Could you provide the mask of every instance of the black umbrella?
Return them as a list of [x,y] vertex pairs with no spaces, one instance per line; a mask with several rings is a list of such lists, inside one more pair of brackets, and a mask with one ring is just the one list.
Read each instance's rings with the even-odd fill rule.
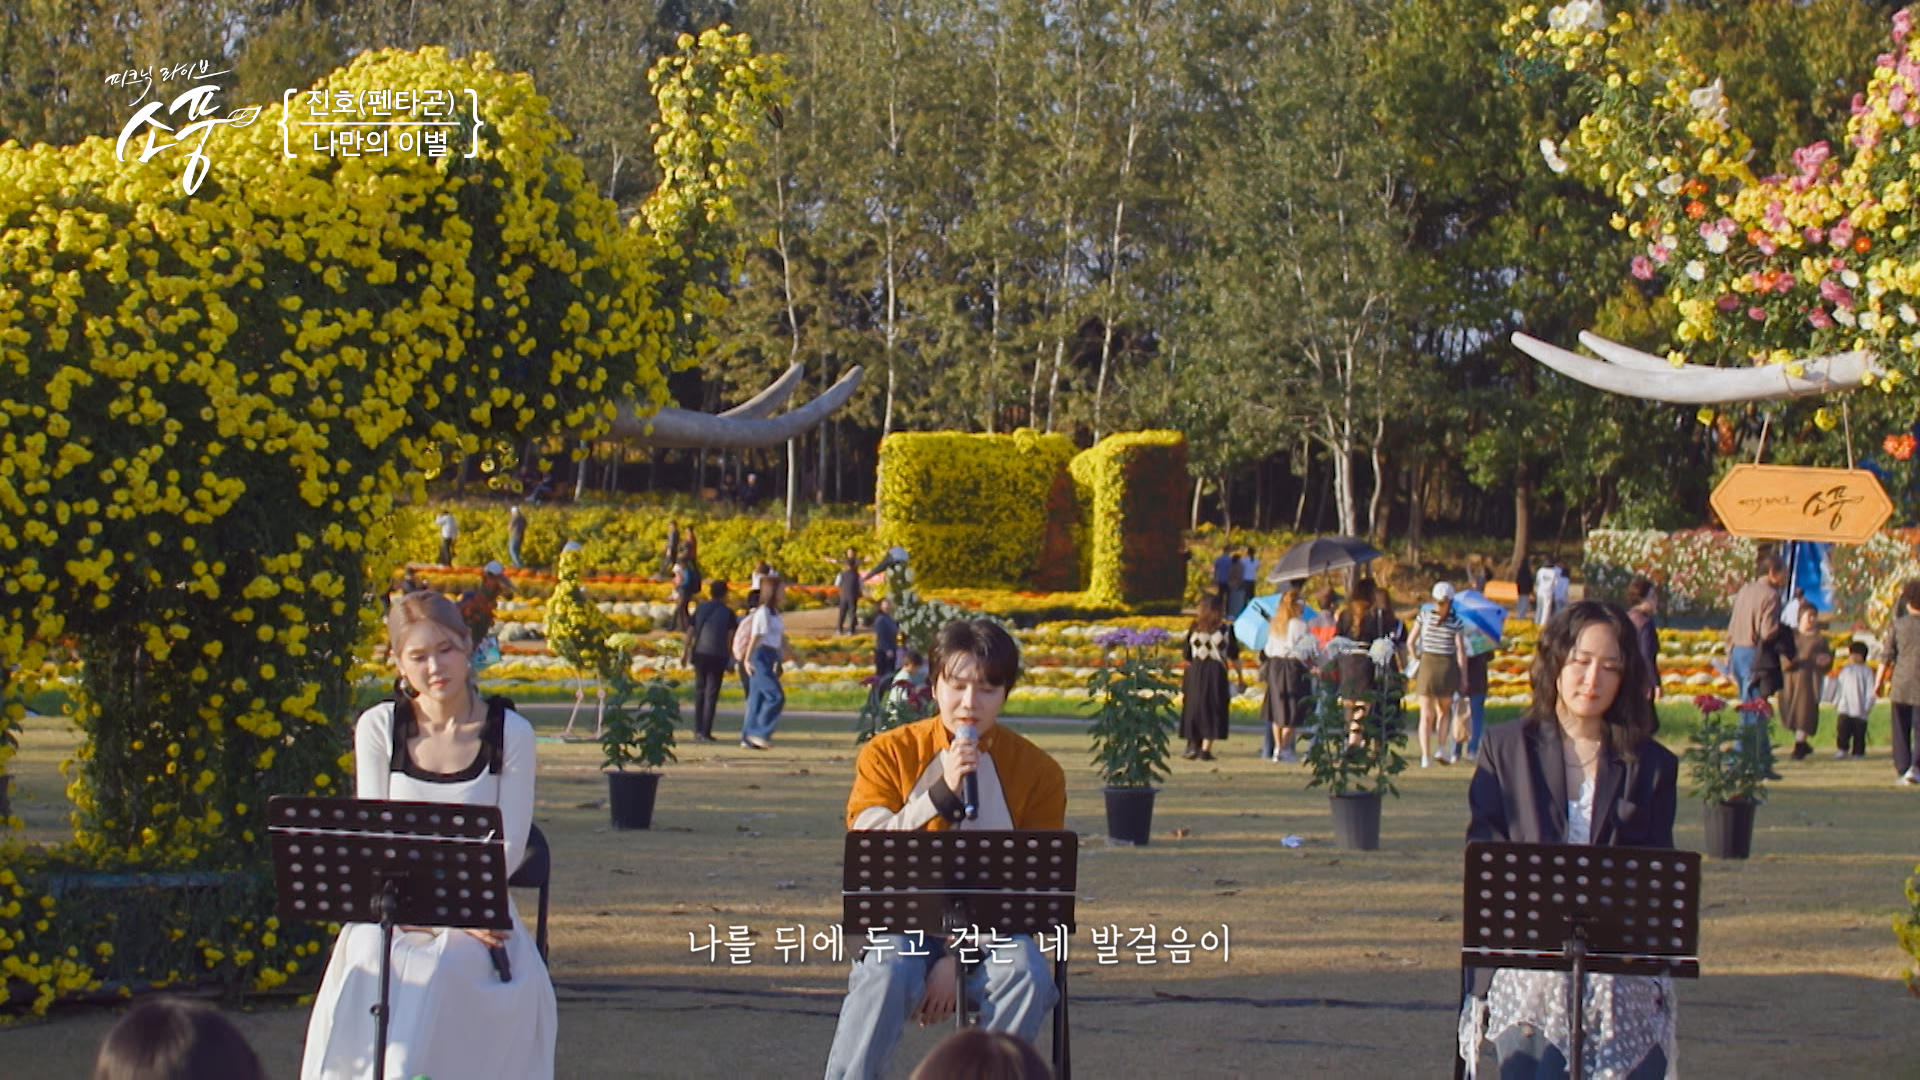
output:
[[1273,582],[1302,579],[1321,573],[1367,563],[1381,556],[1381,552],[1365,541],[1345,536],[1330,536],[1304,541],[1290,548],[1275,564],[1267,578]]

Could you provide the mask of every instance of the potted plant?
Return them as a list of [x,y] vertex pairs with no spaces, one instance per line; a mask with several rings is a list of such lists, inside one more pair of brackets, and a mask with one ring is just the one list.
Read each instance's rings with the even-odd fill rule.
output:
[[[1324,677],[1316,688],[1307,761],[1311,772],[1308,788],[1327,788],[1338,846],[1351,850],[1377,850],[1379,843],[1383,793],[1399,795],[1393,779],[1407,767],[1400,749],[1408,740],[1402,704],[1405,676],[1375,656],[1376,687],[1370,695],[1370,708],[1356,729],[1350,718],[1350,706],[1340,701],[1333,679]],[[1391,644],[1383,641],[1384,651],[1390,654]]]
[[[640,687],[624,669],[611,678],[606,711],[600,737],[608,786],[611,823],[615,829],[649,829],[661,776],[655,769],[673,759],[674,732],[681,715],[675,684],[658,675]],[[628,765],[640,766],[636,771],[628,771]]]
[[1905,896],[1910,908],[1896,916],[1893,925],[1898,943],[1914,965],[1903,972],[1903,978],[1910,993],[1920,998],[1920,969],[1920,944],[1920,866],[1916,866],[1913,876],[1909,877],[1905,887]]
[[1728,716],[1723,699],[1702,694],[1693,700],[1703,719],[1683,757],[1690,769],[1691,796],[1703,800],[1706,838],[1705,853],[1713,858],[1740,859],[1749,858],[1757,808],[1765,800],[1765,782],[1774,766],[1769,727],[1771,708],[1765,701],[1743,702]]
[[1094,641],[1107,649],[1109,661],[1117,654],[1119,662],[1100,665],[1088,680],[1088,690],[1093,700],[1093,761],[1104,782],[1108,833],[1112,841],[1141,845],[1149,843],[1156,780],[1166,779],[1171,735],[1178,725],[1174,705],[1177,685],[1167,664],[1157,654],[1170,637],[1165,630],[1156,627],[1138,630],[1116,629],[1097,636]]

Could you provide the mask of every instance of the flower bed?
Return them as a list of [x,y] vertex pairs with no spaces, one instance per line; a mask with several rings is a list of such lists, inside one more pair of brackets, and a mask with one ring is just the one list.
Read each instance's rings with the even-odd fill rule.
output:
[[[632,575],[605,574],[583,577],[582,582],[587,598],[599,604],[633,603],[665,606],[671,601],[672,583],[665,579]],[[480,587],[481,567],[416,567],[415,576],[426,586],[456,599],[465,592]],[[514,588],[520,602],[539,602],[549,597],[554,587],[555,575],[534,570],[510,569],[504,572]],[[814,609],[837,603],[837,588],[830,586],[789,584],[785,588],[785,608],[790,611]],[[399,578],[396,574],[389,587],[398,589]],[[502,602],[503,610],[514,601]]]
[[[1663,584],[1663,610],[1677,616],[1723,616],[1729,612],[1733,595],[1752,574],[1760,543],[1719,531],[1701,529],[1667,533],[1649,530],[1594,530],[1586,537],[1584,572],[1589,596],[1614,598],[1622,595],[1632,577],[1645,575]],[[1831,556],[1835,608],[1847,618],[1860,618],[1877,627],[1886,621],[1894,595],[1905,581],[1920,576],[1920,560],[1915,559],[1913,530],[1882,531],[1862,545],[1834,545]]]
[[[1159,629],[1167,632],[1166,647],[1178,651],[1190,624],[1186,618],[1140,617],[1101,623],[1049,623],[1013,633],[1021,645],[1022,672],[1013,697],[1085,697],[1085,680],[1109,659],[1110,650],[1094,640],[1116,629]],[[1736,690],[1726,672],[1726,645],[1722,631],[1661,629],[1659,664],[1662,700],[1690,700],[1703,692],[1733,698]],[[857,691],[872,672],[872,638],[866,634],[792,640],[793,656],[783,681],[789,689]],[[484,670],[485,685],[512,694],[516,688],[573,689],[576,675],[539,640],[513,641],[501,661]],[[1530,675],[1537,629],[1530,621],[1509,620],[1502,648],[1489,665],[1489,704],[1524,705],[1531,699]],[[635,675],[686,675],[679,663],[684,640],[677,634],[662,634],[641,641],[631,662]],[[1251,657],[1245,655],[1249,687],[1235,695],[1242,702],[1257,702],[1264,691]],[[383,670],[369,664],[361,670],[361,682],[374,686],[385,679]],[[1836,656],[1844,656],[1849,635],[1839,632],[1830,637]],[[1175,658],[1174,670],[1184,666]]]

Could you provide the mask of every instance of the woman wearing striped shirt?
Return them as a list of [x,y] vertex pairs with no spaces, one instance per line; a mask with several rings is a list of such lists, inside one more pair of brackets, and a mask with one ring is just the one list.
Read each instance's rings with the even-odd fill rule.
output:
[[[1422,768],[1431,767],[1433,743],[1446,738],[1452,699],[1460,691],[1462,674],[1466,666],[1465,625],[1452,610],[1453,587],[1448,582],[1439,582],[1433,588],[1434,607],[1417,616],[1412,637],[1418,667],[1415,678],[1415,688],[1420,704],[1419,736]],[[1444,754],[1438,759],[1443,763],[1453,763],[1452,755]]]

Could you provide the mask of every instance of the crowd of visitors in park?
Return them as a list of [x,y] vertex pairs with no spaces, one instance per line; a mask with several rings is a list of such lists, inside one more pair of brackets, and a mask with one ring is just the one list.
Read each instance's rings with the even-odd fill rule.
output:
[[[1398,611],[1384,584],[1356,571],[1346,598],[1326,584],[1309,605],[1299,585],[1285,585],[1266,612],[1264,643],[1243,650],[1236,624],[1262,587],[1260,554],[1249,544],[1227,544],[1210,561],[1212,583],[1184,640],[1180,732],[1189,759],[1214,760],[1216,744],[1228,738],[1230,703],[1254,673],[1264,688],[1259,705],[1262,759],[1297,762],[1318,679],[1331,681],[1357,735],[1375,689],[1374,643],[1386,641],[1392,667],[1407,675],[1419,704],[1418,741],[1422,768],[1474,759],[1482,739],[1493,649],[1470,647],[1448,581],[1435,584],[1430,602],[1407,614]],[[1741,703],[1763,701],[1793,737],[1792,761],[1812,756],[1823,704],[1837,708],[1835,757],[1864,756],[1865,718],[1878,698],[1892,696],[1898,782],[1920,785],[1920,592],[1902,597],[1884,640],[1867,638],[1837,657],[1822,627],[1824,614],[1801,590],[1789,590],[1786,561],[1769,552],[1731,599],[1726,669]],[[695,672],[694,738],[709,741],[724,670],[737,673],[753,721],[740,733],[743,748],[769,747],[786,699],[781,679],[791,651],[783,617],[788,580],[764,560],[754,568],[738,611],[730,606],[731,584],[704,580],[695,525],[671,521],[656,570],[671,583],[669,629],[684,635],[683,661]],[[856,548],[823,560],[832,570],[837,634],[872,633],[875,695],[889,694],[906,652],[888,600],[869,596],[879,569],[867,570]],[[1511,596],[1513,614],[1543,624],[1571,603],[1572,585],[1563,559],[1544,556],[1521,561]],[[1651,579],[1638,576],[1628,584],[1623,601],[1644,666],[1638,692],[1657,704],[1660,592]],[[480,585],[460,598],[459,609],[475,642],[487,643],[498,601],[515,591],[501,561],[484,566]],[[1495,579],[1494,561],[1476,553],[1466,558],[1462,580],[1473,596],[1483,596]],[[509,507],[507,564],[520,569],[528,516],[519,504]],[[445,510],[435,517],[443,563],[454,559],[460,528]],[[424,588],[411,566],[399,586],[402,594]],[[1761,714],[1749,708],[1741,714],[1751,723]]]

